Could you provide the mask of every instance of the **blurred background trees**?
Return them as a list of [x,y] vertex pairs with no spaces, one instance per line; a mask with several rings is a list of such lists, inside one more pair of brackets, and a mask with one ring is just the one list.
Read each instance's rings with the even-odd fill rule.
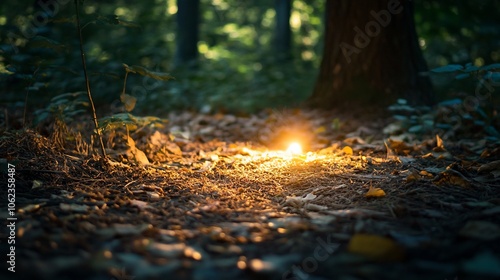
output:
[[[107,1],[85,0],[83,4],[82,19],[86,25],[83,31],[91,80],[97,104],[104,110],[114,110],[118,105],[125,71],[122,64],[139,65],[155,71],[169,72],[176,77],[175,81],[162,82],[136,75],[127,79],[127,93],[138,98],[136,113],[160,114],[173,110],[193,109],[205,112],[228,112],[247,113],[269,107],[292,106],[299,104],[311,96],[319,70],[322,56],[326,1],[269,0],[147,0],[134,2],[122,0]],[[43,3],[56,3],[58,10],[46,11],[45,19],[35,19],[43,15],[32,1],[3,1],[0,5],[0,77],[2,102],[22,108],[26,92],[30,108],[36,109],[58,94],[80,91],[84,88],[78,56],[78,43],[75,30],[73,1],[42,0]],[[475,1],[424,0],[415,2],[414,16],[419,45],[430,68],[453,63],[464,64],[471,62],[479,66],[500,61],[500,23],[497,19],[500,2],[492,0]],[[467,87],[474,89],[474,81],[453,82],[453,77],[432,77],[438,100],[453,97]],[[359,9],[366,12],[366,22],[373,20],[367,9]],[[341,32],[352,25],[336,26]],[[198,67],[187,67],[194,59]],[[378,63],[385,64],[385,57]]]

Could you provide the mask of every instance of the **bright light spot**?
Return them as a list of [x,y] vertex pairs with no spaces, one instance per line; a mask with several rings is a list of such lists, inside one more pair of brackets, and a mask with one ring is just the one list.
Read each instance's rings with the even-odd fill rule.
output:
[[302,23],[301,20],[300,13],[296,11],[293,11],[290,20],[290,24],[293,29],[298,29],[300,28]]
[[205,42],[202,41],[198,43],[198,49],[200,53],[204,54],[208,52],[209,51],[209,47],[208,46]]
[[474,65],[478,66],[479,67],[484,65],[484,59],[480,57],[476,58],[474,61]]
[[114,13],[116,14],[114,15],[120,16],[124,16],[130,13],[131,12],[127,9],[122,7],[117,7],[119,8],[116,8]]
[[113,258],[112,257],[112,252],[108,250],[106,250],[103,252],[103,256],[107,259]]
[[304,61],[305,60],[312,60],[314,56],[314,53],[312,51],[306,50],[301,53],[301,56]]
[[420,47],[425,48],[426,47],[426,43],[425,39],[421,38],[419,38],[419,43]]
[[238,268],[244,270],[242,269],[246,269],[247,265],[245,261],[241,260],[240,259],[237,263],[237,266]]
[[289,146],[287,150],[287,152],[295,155],[302,154],[302,148],[300,144],[296,142],[292,142]]
[[177,7],[176,5],[173,5],[169,6],[167,10],[170,15],[176,14],[177,12]]

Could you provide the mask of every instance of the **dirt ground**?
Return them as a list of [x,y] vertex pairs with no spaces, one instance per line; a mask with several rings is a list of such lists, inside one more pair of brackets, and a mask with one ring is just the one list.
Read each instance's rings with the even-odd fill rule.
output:
[[[500,148],[497,142],[488,140],[481,135],[447,138],[432,133],[413,137],[388,137],[382,130],[391,122],[386,118],[359,118],[315,111],[290,110],[264,112],[260,114],[241,117],[230,115],[200,115],[188,112],[171,115],[163,126],[118,128],[104,134],[108,159],[100,158],[98,144],[90,144],[89,133],[76,133],[81,127],[58,127],[45,137],[31,130],[7,130],[0,137],[0,160],[2,181],[0,218],[5,221],[1,231],[0,250],[7,262],[13,246],[8,241],[14,239],[15,273],[8,270],[12,265],[4,261],[0,279],[323,279],[500,279]],[[295,153],[286,150],[290,141],[298,141],[305,151]],[[9,193],[15,193],[15,206],[11,214],[7,198]],[[16,218],[13,239],[11,225],[13,220],[8,218]],[[3,182],[13,182],[15,190]]]

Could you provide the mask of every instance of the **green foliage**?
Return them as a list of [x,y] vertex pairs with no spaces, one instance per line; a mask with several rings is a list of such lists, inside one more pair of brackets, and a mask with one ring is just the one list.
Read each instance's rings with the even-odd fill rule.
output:
[[157,80],[166,81],[173,79],[175,78],[170,75],[170,74],[162,72],[157,72],[149,70],[141,66],[134,65],[132,66],[128,66],[127,64],[123,64],[124,67],[127,73],[133,73],[152,78]]
[[398,99],[396,103],[392,105],[388,108],[393,115],[395,122],[391,124],[384,129],[384,133],[392,135],[396,135],[404,133],[409,133],[421,136],[431,132],[434,128],[434,117],[431,111],[431,108],[427,106],[412,106],[404,99]]
[[87,107],[89,106],[88,101],[86,98],[85,92],[76,92],[72,93],[66,93],[53,97],[49,103],[45,108],[39,109],[35,111],[35,116],[34,123],[35,125],[45,121],[57,120],[66,123],[73,121],[75,117],[82,114],[86,112]]
[[406,101],[401,99],[395,104],[388,108],[393,114],[395,122],[386,127],[384,132],[388,134],[400,134],[409,133],[420,137],[426,134],[433,133],[438,133],[452,137],[456,135],[469,136],[476,134],[481,134],[486,135],[489,140],[496,141],[500,141],[500,117],[498,114],[498,108],[495,104],[495,89],[500,83],[500,64],[496,63],[482,66],[476,66],[471,63],[465,65],[451,64],[436,68],[431,70],[432,73],[453,75],[457,82],[468,78],[477,83],[474,92],[463,94],[458,98],[443,101],[436,105],[435,108],[410,106]]
[[421,39],[421,44],[424,50],[424,53],[431,68],[442,65],[455,64],[464,64],[472,60],[476,65],[489,64],[500,61],[500,46],[498,41],[493,38],[500,38],[500,23],[498,20],[498,11],[500,8],[500,2],[495,0],[469,1],[459,1],[447,0],[443,1],[429,0],[415,1],[415,9],[416,7],[415,19],[418,33]]
[[491,83],[498,84],[500,83],[500,63],[496,63],[483,66],[479,67],[475,66],[471,63],[465,64],[465,66],[454,64],[447,65],[430,70],[435,73],[451,73],[455,74],[455,79],[459,80],[468,78],[473,77],[480,80],[482,79],[490,81]]
[[157,126],[161,127],[167,121],[158,117],[150,116],[143,117],[135,116],[129,113],[120,113],[105,117],[100,120],[99,128],[102,132],[109,131],[113,131],[120,128],[126,127],[128,131],[132,131],[140,129],[147,126]]
[[[123,91],[121,71],[124,63],[155,70],[142,71],[134,66],[130,69],[137,73],[142,72],[145,76],[131,76],[127,79],[129,100],[136,99],[135,113],[144,112],[159,114],[174,110],[209,108],[213,111],[251,112],[263,108],[297,103],[308,95],[315,76],[314,68],[319,64],[321,21],[323,14],[323,1],[305,2],[295,0],[292,17],[294,37],[293,61],[283,66],[275,65],[271,44],[274,30],[274,5],[271,0],[247,1],[229,0],[201,2],[202,21],[199,44],[200,60],[196,69],[175,68],[172,64],[175,50],[175,22],[176,2],[169,0],[147,0],[139,2],[117,1],[106,3],[88,0],[83,3],[82,25],[88,67],[93,94],[98,110],[108,112],[108,104],[115,102]],[[82,90],[85,84],[81,72],[76,36],[74,13],[71,0],[66,6],[61,6],[59,12],[46,25],[36,29],[40,33],[34,38],[26,38],[21,31],[27,29],[35,11],[32,6],[13,4],[0,4],[0,9],[6,17],[6,23],[0,26],[2,35],[11,32],[19,38],[14,45],[16,52],[7,38],[0,38],[0,68],[13,73],[9,79],[5,73],[0,79],[12,81],[22,79],[23,75],[32,75],[35,69],[40,68],[38,81],[45,86],[30,96],[31,104],[47,104],[54,95]],[[157,72],[175,72],[177,80],[166,83],[153,81]],[[13,99],[17,99],[20,82],[9,82],[7,91]]]

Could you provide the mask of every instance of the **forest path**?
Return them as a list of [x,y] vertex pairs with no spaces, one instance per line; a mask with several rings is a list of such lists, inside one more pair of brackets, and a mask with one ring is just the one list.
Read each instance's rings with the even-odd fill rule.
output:
[[[74,155],[76,149],[57,150],[52,142],[31,131],[7,133],[0,143],[3,161],[15,164],[16,194],[16,274],[9,272],[6,279],[347,279],[493,279],[500,276],[500,236],[499,147],[486,141],[445,142],[439,136],[409,141],[384,138],[380,128],[388,122],[354,120],[317,112],[290,111],[243,117],[224,115],[207,116],[187,113],[172,117],[165,128],[144,128],[130,134],[115,132],[109,160]],[[296,154],[284,151],[291,140],[301,142],[306,151]],[[6,222],[8,213],[6,204],[0,211],[1,218]],[[10,246],[3,242],[0,246],[2,252],[8,252]],[[5,239],[9,232],[1,232]]]

